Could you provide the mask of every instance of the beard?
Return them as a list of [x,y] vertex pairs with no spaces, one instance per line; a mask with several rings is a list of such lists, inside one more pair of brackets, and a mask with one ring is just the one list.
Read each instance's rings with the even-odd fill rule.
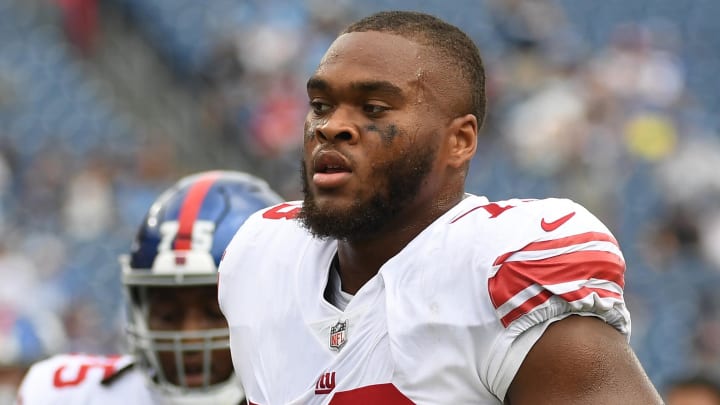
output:
[[393,222],[417,195],[424,180],[431,171],[437,152],[436,147],[430,146],[401,155],[383,165],[374,165],[367,183],[375,189],[370,197],[363,198],[358,194],[349,208],[343,209],[318,207],[315,196],[309,186],[305,162],[301,160],[301,170],[304,198],[303,206],[298,216],[301,223],[314,237],[357,241],[370,239],[382,231]]

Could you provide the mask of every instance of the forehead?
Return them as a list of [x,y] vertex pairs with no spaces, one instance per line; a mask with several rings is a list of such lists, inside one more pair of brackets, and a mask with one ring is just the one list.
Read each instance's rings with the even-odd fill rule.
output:
[[217,291],[216,286],[213,285],[209,286],[174,287],[149,287],[147,297],[151,304],[165,302],[194,304],[201,303],[214,299]]
[[322,59],[313,77],[329,80],[341,80],[350,82],[371,80],[376,81],[384,80],[400,84],[408,84],[418,80],[430,66],[430,62],[424,52],[424,46],[414,41],[398,35],[373,31],[343,34],[335,40]]

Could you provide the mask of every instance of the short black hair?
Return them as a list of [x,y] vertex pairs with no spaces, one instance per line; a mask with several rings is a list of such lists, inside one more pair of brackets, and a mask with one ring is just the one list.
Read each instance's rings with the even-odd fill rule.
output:
[[460,74],[467,82],[469,89],[469,99],[460,114],[474,114],[478,121],[478,126],[481,127],[485,119],[486,111],[485,72],[483,62],[478,48],[469,36],[457,27],[444,21],[437,17],[425,13],[409,11],[383,11],[371,15],[349,25],[341,34],[356,32],[377,31],[399,35],[437,50],[441,57],[445,58],[458,68]]

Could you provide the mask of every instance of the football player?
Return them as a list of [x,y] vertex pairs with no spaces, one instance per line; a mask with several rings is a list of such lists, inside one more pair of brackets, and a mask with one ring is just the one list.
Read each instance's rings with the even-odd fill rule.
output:
[[255,211],[279,202],[280,198],[261,180],[245,173],[226,171],[211,171],[185,177],[159,196],[149,209],[134,240],[129,255],[121,257],[123,285],[126,293],[130,354],[105,356],[74,354],[59,355],[37,363],[30,369],[21,386],[18,396],[23,405],[48,404],[134,404],[239,404],[243,399],[243,392],[236,383],[229,351],[228,328],[217,302],[217,266],[229,241],[241,224]]
[[485,115],[485,78],[481,56],[470,38],[458,28],[430,15],[413,12],[382,12],[353,23],[335,39],[307,84],[310,111],[306,117],[302,169],[305,201],[281,204],[257,213],[246,222],[230,244],[220,268],[219,300],[230,327],[232,357],[249,402],[256,404],[581,404],[661,404],[661,400],[629,346],[630,320],[623,297],[625,263],[617,241],[597,218],[578,204],[566,199],[492,201],[465,192],[465,182]]

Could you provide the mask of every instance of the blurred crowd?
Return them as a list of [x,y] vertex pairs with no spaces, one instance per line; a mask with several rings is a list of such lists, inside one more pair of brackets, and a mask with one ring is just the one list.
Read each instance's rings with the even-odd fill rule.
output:
[[[634,324],[631,342],[651,378],[659,387],[685,374],[720,374],[720,223],[720,130],[716,73],[706,50],[720,56],[720,43],[695,44],[701,34],[692,29],[711,26],[713,3],[660,1],[621,2],[489,0],[452,3],[414,0],[357,2],[321,0],[289,1],[106,0],[98,3],[88,0],[0,0],[0,368],[25,364],[58,351],[114,353],[123,349],[118,254],[126,252],[142,215],[157,192],[190,171],[215,168],[247,170],[264,177],[288,199],[299,198],[298,151],[306,109],[305,81],[336,33],[351,19],[388,7],[432,12],[460,26],[474,37],[484,55],[488,71],[489,116],[469,181],[469,191],[493,198],[567,196],[585,205],[611,227],[623,249],[627,263],[627,300]],[[109,19],[120,19],[158,55],[176,87],[192,97],[202,128],[192,139],[142,126],[118,106],[121,95],[101,90],[102,75],[92,74],[93,58],[106,39],[102,29]],[[201,149],[203,159],[186,157]],[[127,59],[144,57],[130,52]]]

